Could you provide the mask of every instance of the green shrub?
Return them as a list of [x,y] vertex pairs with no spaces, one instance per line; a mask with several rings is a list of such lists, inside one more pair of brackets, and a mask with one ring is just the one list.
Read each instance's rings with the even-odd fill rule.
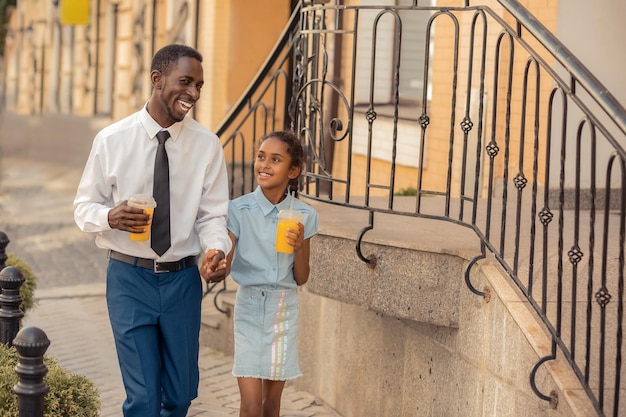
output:
[[408,188],[403,188],[395,192],[394,195],[399,196],[416,196],[417,194],[417,189],[413,187],[406,187]]
[[37,278],[28,264],[27,264],[12,253],[7,253],[8,258],[4,265],[18,268],[22,274],[25,280],[20,290],[20,294],[23,299],[22,303],[20,307],[25,314],[36,305],[36,301],[34,299],[34,292],[36,288]]
[[[61,367],[54,358],[44,355],[44,362],[49,370],[43,381],[50,387],[50,391],[44,398],[44,417],[57,417],[61,416],[82,417],[98,417],[100,410],[100,401],[98,389],[93,383],[84,376],[70,373]],[[15,348],[0,344],[0,416],[7,417],[18,417],[18,398],[13,392],[13,387],[18,381],[18,377],[15,371],[19,356]]]

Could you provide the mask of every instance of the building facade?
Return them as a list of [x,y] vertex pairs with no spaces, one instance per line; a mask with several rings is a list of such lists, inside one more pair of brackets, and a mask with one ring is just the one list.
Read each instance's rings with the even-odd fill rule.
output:
[[[194,117],[214,130],[234,105],[259,69],[281,33],[296,2],[292,0],[228,1],[206,0],[20,0],[10,14],[4,61],[3,91],[5,108],[23,114],[54,112],[119,119],[135,111],[150,95],[149,67],[153,53],[166,43],[179,42],[196,47],[204,56],[205,85],[201,99],[194,110]],[[375,69],[377,86],[371,99],[378,105],[393,105],[393,57],[403,54],[400,77],[400,122],[396,125],[389,113],[380,112],[373,138],[371,183],[389,184],[388,169],[392,156],[391,138],[396,127],[399,148],[396,154],[397,173],[393,181],[394,192],[413,188],[419,169],[425,187],[444,189],[447,178],[440,173],[448,165],[449,108],[452,100],[451,83],[463,84],[468,78],[467,68],[461,66],[455,74],[453,59],[465,60],[470,40],[465,34],[457,40],[460,58],[453,54],[455,28],[450,16],[437,16],[428,34],[424,28],[433,13],[402,13],[404,48],[397,50],[392,17],[381,17],[377,32],[378,52],[375,65],[370,66],[373,24],[362,24],[354,85],[347,85],[353,77],[350,73],[351,46],[344,42],[340,76],[344,88],[355,90],[355,122],[350,149],[336,145],[333,168],[337,173],[346,170],[347,151],[351,153],[353,166],[365,168],[367,145],[366,122],[370,69]],[[626,63],[624,54],[608,53],[612,41],[625,38],[626,30],[619,20],[626,12],[626,5],[612,0],[602,0],[591,4],[582,0],[569,1],[521,0],[521,4],[588,66],[617,98],[626,103],[626,86],[620,70]],[[84,24],[65,24],[63,14],[70,6],[76,10],[78,4],[87,4],[88,17]],[[419,124],[420,106],[428,104],[430,123],[423,146],[424,160],[417,158],[421,151]],[[345,0],[345,6],[357,5],[410,6],[414,0]],[[466,0],[419,0],[419,6],[465,6]],[[429,73],[424,76],[424,37],[431,35]],[[485,4],[499,12],[503,20],[513,22],[496,0],[468,3]],[[520,80],[524,75],[524,55],[516,58],[513,79]],[[541,84],[541,111],[545,112],[551,85]],[[472,23],[471,14],[458,14],[460,28],[465,31]],[[482,92],[487,104],[496,93],[489,84]],[[358,195],[365,186],[365,174],[353,182]],[[375,19],[376,13],[363,10],[361,22]],[[494,61],[488,61],[486,78],[493,77]],[[467,98],[455,97],[461,115]],[[513,153],[509,160],[515,160],[523,151],[512,145]],[[500,121],[506,117],[505,105],[500,105]],[[478,114],[478,106],[470,106],[474,121]],[[470,145],[477,142],[474,130],[469,136]],[[518,124],[522,114],[509,115]],[[498,97],[505,98],[504,83]],[[513,101],[522,99],[514,90]],[[530,123],[527,128],[531,137],[533,127]],[[475,86],[470,94],[480,94]],[[545,125],[539,134],[545,136]],[[329,16],[327,25],[334,24]]]
[[58,1],[20,0],[10,14],[4,65],[4,104],[7,109],[22,114],[36,114],[54,112],[119,119],[135,111],[150,95],[149,67],[153,53],[167,43],[183,43],[195,47],[204,55],[205,89],[195,112],[197,119],[209,126],[215,126],[237,99],[260,66],[279,35],[291,11],[290,0],[232,1],[162,0],[74,0],[74,3],[88,3],[88,19],[85,24],[63,24],[63,4]]

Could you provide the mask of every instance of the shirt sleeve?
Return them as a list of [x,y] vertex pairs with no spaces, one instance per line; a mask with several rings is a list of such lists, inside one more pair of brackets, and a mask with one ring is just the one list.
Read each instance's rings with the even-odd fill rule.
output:
[[314,208],[310,207],[309,208],[304,217],[304,224],[305,228],[304,239],[308,239],[312,237],[317,234],[318,228],[318,214]]
[[232,246],[232,242],[228,234],[226,226],[228,211],[229,198],[227,173],[225,161],[222,148],[217,140],[217,146],[214,147],[214,156],[206,168],[201,200],[196,223],[196,230],[198,233],[203,251],[214,249],[222,250],[227,255],[230,251]]
[[112,207],[106,203],[111,201],[111,187],[109,186],[103,173],[103,160],[100,153],[101,137],[97,136],[96,137],[84,169],[77,191],[74,202],[74,218],[77,225],[83,232],[99,232],[111,230],[108,220],[108,214]]

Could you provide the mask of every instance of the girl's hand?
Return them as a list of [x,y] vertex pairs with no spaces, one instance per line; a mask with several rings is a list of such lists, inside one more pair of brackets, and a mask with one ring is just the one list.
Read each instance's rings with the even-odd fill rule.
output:
[[206,253],[200,268],[200,273],[203,279],[208,283],[219,282],[225,279],[227,274],[227,261],[223,251],[214,249],[210,249]]
[[294,251],[298,251],[302,246],[304,238],[304,226],[302,223],[298,223],[298,230],[290,228],[288,230],[287,237],[287,241],[290,245],[294,247]]

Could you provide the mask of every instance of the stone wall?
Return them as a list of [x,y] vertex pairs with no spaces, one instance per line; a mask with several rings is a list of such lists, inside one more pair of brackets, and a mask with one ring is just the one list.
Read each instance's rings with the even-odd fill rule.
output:
[[354,232],[340,226],[358,223],[354,216],[343,209],[318,207],[324,224],[312,243],[312,275],[301,291],[300,330],[300,362],[305,376],[293,382],[297,387],[317,395],[346,417],[432,416],[437,417],[493,417],[588,416],[596,415],[573,373],[562,360],[548,362],[539,368],[536,380],[537,388],[546,395],[556,394],[558,401],[556,408],[532,393],[529,377],[534,365],[550,352],[550,340],[537,317],[503,273],[489,260],[479,261],[472,269],[468,279],[475,288],[488,293],[482,297],[471,292],[465,282],[465,267],[476,254],[475,243],[462,227],[436,221],[423,221],[419,229],[412,226],[418,219],[397,220],[377,220],[377,227],[364,237],[363,254],[376,256],[377,266],[373,270],[356,256]]

